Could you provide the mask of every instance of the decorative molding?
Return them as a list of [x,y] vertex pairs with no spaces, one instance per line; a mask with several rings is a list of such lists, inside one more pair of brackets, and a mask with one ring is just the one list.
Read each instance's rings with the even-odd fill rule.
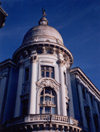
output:
[[63,60],[59,59],[57,62],[58,64],[62,66],[66,64],[67,63]]
[[31,62],[32,63],[37,62],[37,55],[33,55],[35,56],[31,56],[30,60]]
[[39,61],[42,63],[48,63],[53,64],[53,62],[45,60],[46,61]]
[[55,80],[51,78],[41,78],[40,80],[36,82],[36,84],[38,87],[39,88],[50,87],[56,89],[54,90],[59,90],[60,84]]

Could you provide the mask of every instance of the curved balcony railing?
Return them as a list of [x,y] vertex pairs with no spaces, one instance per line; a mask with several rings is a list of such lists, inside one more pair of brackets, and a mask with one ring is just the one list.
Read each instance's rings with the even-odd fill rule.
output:
[[14,124],[28,123],[32,123],[31,122],[33,123],[40,122],[54,122],[58,123],[56,122],[61,123],[65,123],[73,125],[78,126],[78,121],[70,117],[66,116],[57,115],[45,114],[37,114],[33,115],[29,115],[21,117],[18,117],[13,119],[7,123],[9,125],[7,126]]

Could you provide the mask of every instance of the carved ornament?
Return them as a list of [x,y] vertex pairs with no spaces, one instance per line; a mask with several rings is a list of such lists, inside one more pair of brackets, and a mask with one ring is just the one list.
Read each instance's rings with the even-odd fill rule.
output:
[[60,86],[60,84],[55,80],[51,78],[41,78],[36,84],[39,88],[50,87],[56,89],[54,90],[58,90]]

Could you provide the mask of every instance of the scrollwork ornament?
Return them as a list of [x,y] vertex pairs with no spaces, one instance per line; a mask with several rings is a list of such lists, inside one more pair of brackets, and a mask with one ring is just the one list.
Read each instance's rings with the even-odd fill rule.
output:
[[56,89],[54,90],[58,90],[60,86],[60,85],[56,80],[49,78],[43,78],[39,80],[36,84],[39,88],[50,87]]

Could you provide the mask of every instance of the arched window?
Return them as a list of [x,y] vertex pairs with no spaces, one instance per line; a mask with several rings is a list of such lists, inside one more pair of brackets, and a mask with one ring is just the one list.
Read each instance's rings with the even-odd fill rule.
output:
[[47,113],[52,114],[56,114],[57,112],[57,98],[56,93],[53,89],[49,87],[45,87],[42,91],[40,95],[40,114],[46,114]]

